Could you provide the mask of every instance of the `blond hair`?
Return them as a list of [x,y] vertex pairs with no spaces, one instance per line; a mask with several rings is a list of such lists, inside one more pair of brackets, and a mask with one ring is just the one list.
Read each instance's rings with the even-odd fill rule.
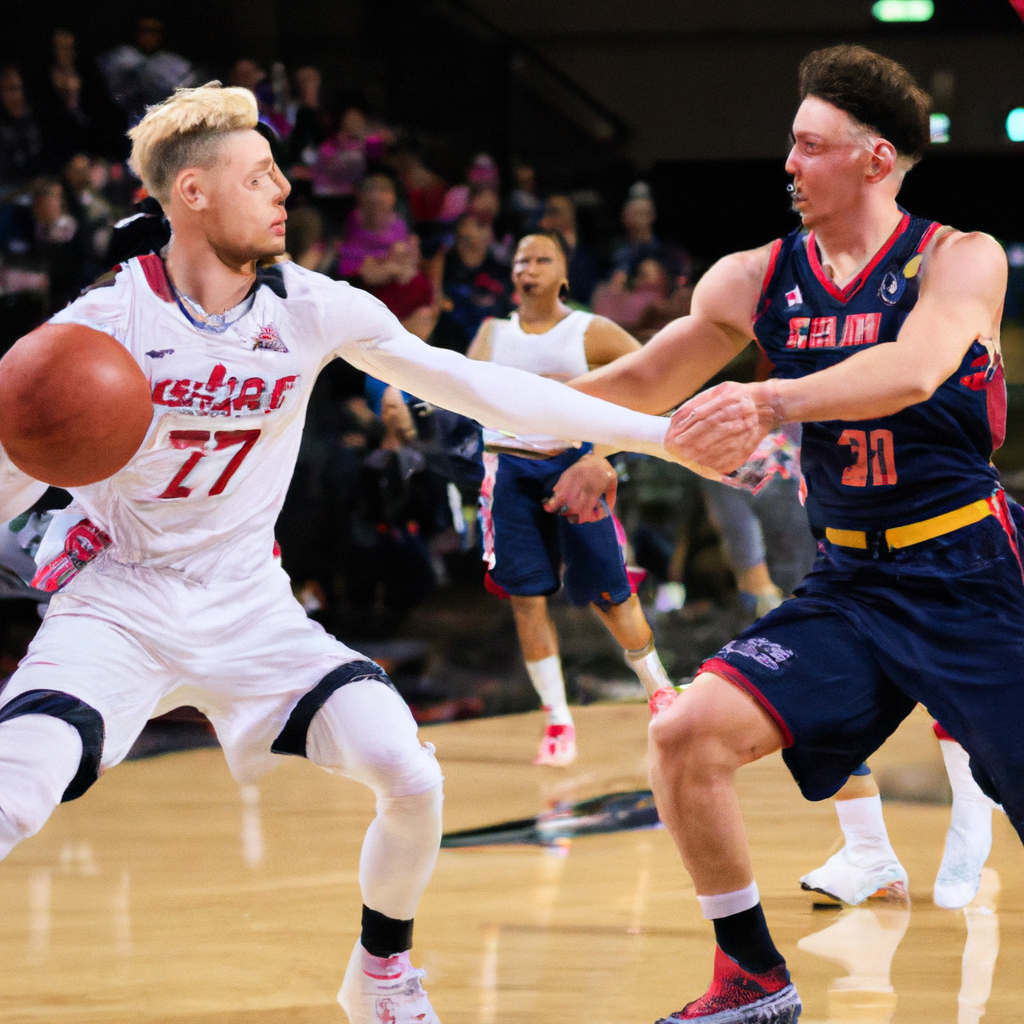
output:
[[223,138],[229,133],[254,128],[259,121],[255,96],[247,89],[221,86],[221,82],[213,81],[201,87],[177,89],[168,99],[147,109],[146,116],[128,132],[132,144],[130,166],[139,175],[148,191],[163,205],[167,205],[173,183],[179,172],[188,167],[210,167],[216,159]]

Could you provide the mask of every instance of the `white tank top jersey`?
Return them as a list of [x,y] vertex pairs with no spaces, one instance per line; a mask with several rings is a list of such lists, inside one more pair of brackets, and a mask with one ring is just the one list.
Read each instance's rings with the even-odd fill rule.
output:
[[[173,293],[160,256],[151,255],[123,263],[109,285],[91,289],[51,319],[53,323],[79,323],[110,334],[130,352],[149,379],[154,408],[153,422],[139,451],[121,471],[100,483],[70,489],[74,500],[93,523],[113,539],[108,554],[120,562],[173,570],[196,582],[247,578],[273,556],[274,526],[292,476],[309,396],[320,368],[336,357],[427,401],[511,432],[528,431],[535,425],[571,440],[588,440],[659,455],[668,421],[622,409],[513,369],[467,359],[455,352],[432,348],[407,332],[380,301],[363,291],[284,261],[273,268],[274,279],[257,286],[249,308],[221,333],[210,333],[185,316]],[[46,487],[17,470],[0,451],[0,515],[10,519],[38,500]],[[69,386],[73,386],[74,365],[69,359]]]
[[[546,332],[539,334],[523,332],[517,312],[512,313],[510,318],[491,320],[491,362],[520,369],[535,374],[564,382],[586,373],[588,369],[585,346],[585,334],[595,316],[590,313],[574,310]],[[543,452],[563,450],[568,446],[563,440],[547,434],[512,435],[485,427],[483,434],[485,445],[494,448]]]

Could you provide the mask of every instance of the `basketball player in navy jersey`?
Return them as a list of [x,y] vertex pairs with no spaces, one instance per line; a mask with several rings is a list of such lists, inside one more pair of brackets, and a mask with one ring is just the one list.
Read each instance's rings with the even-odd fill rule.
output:
[[[1019,833],[1024,833],[1024,755],[1018,724],[1024,701],[1019,652],[1024,644],[1024,588],[1015,521],[989,457],[1004,435],[1005,405],[998,332],[1008,269],[1000,246],[987,235],[965,234],[907,214],[895,201],[904,177],[928,145],[928,101],[904,67],[860,47],[842,46],[811,53],[800,66],[801,96],[787,168],[801,228],[770,246],[721,259],[694,291],[692,314],[670,324],[642,350],[574,382],[584,391],[646,411],[662,412],[696,390],[754,336],[776,367],[769,382],[720,385],[688,401],[676,413],[668,436],[677,453],[726,473],[740,466],[770,429],[786,422],[804,422],[802,460],[811,513],[826,533],[819,559],[795,595],[704,663],[691,687],[653,719],[650,732],[652,785],[662,818],[676,842],[717,939],[713,983],[706,994],[666,1019],[734,1024],[794,1021],[801,1005],[762,913],[733,780],[736,769],[780,748],[805,797],[828,799],[921,701],[970,755],[971,770],[986,795],[1001,803]],[[584,514],[594,504],[584,463],[556,486],[555,499]]]

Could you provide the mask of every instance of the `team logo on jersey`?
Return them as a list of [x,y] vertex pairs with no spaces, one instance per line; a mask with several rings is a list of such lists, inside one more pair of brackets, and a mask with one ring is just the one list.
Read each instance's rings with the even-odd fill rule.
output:
[[907,280],[905,276],[889,271],[884,276],[879,287],[879,298],[888,305],[895,305],[905,290]]
[[799,306],[803,304],[802,295],[798,285],[793,288],[793,290],[785,293],[785,297],[787,302],[787,307]]
[[735,654],[751,658],[764,667],[777,671],[782,663],[793,656],[794,652],[783,647],[765,638],[756,637],[742,641],[731,641],[722,649],[721,654]]
[[181,413],[190,415],[239,417],[272,412],[281,408],[299,380],[299,375],[290,375],[271,381],[258,377],[245,378],[230,375],[224,364],[217,364],[206,381],[187,379],[169,379],[158,381],[153,385],[152,400],[155,405],[172,408]]
[[253,336],[254,349],[262,349],[276,352],[285,353],[289,351],[281,339],[278,329],[273,322],[260,327],[258,334]]

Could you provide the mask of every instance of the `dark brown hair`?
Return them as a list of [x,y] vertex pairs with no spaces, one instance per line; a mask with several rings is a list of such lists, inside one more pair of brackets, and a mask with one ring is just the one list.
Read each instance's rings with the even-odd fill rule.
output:
[[848,113],[854,120],[876,132],[892,144],[900,155],[910,157],[916,162],[923,154],[929,143],[929,98],[917,85],[910,73],[897,62],[857,45],[840,45],[811,52],[801,63],[799,71],[800,99],[814,96]]

